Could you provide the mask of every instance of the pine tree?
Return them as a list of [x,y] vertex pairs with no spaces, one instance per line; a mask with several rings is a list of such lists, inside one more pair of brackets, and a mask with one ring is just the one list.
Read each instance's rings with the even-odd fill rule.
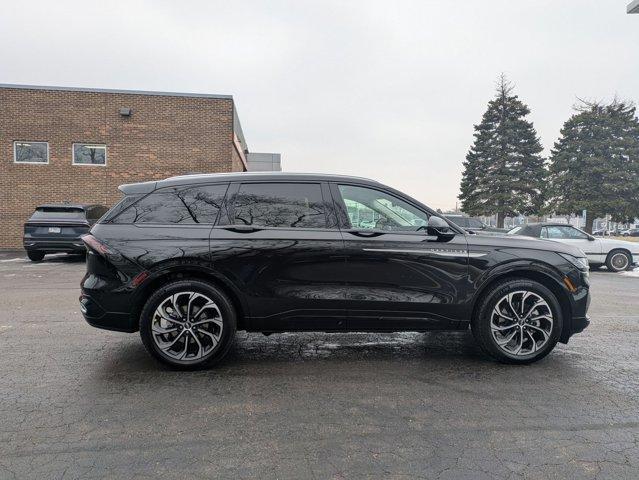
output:
[[639,123],[634,105],[616,99],[609,104],[583,102],[576,108],[576,112],[563,126],[560,137],[551,152],[549,209],[560,214],[580,213],[586,209],[586,229],[590,234],[594,219],[610,213],[613,221],[630,221],[639,214]]
[[531,110],[513,94],[513,87],[502,74],[498,84],[496,97],[489,102],[480,124],[475,126],[475,140],[466,157],[459,198],[463,203],[462,210],[469,215],[485,215],[498,214],[498,227],[503,227],[505,217],[520,214],[535,214],[541,209],[543,202],[543,190],[546,174],[544,160],[540,155],[543,149],[532,123],[525,118]]

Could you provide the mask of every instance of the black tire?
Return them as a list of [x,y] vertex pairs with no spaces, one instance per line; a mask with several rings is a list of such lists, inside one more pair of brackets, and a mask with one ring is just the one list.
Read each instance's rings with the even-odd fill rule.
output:
[[[193,370],[214,365],[222,360],[232,346],[236,330],[236,313],[232,303],[223,292],[211,284],[198,280],[179,280],[162,286],[149,297],[141,311],[139,325],[141,338],[148,352],[159,361],[176,369]],[[156,343],[152,330],[153,318],[158,307],[170,296],[180,292],[196,292],[207,296],[216,304],[222,317],[223,326],[218,343],[203,357],[191,360],[177,360],[163,352]],[[186,346],[185,351],[190,347]]]
[[[474,337],[483,351],[493,358],[503,363],[516,364],[528,364],[540,360],[551,352],[560,338],[563,322],[563,314],[559,303],[554,293],[540,283],[532,280],[521,278],[511,278],[499,282],[492,286],[485,292],[480,300],[476,316],[471,321],[471,329]],[[552,328],[545,343],[534,353],[523,355],[514,355],[506,351],[498,345],[492,334],[491,325],[491,317],[496,306],[508,293],[517,292],[522,290],[534,293],[545,301],[552,312],[553,320]]]
[[619,272],[627,270],[630,266],[632,262],[630,255],[626,251],[620,250],[612,250],[608,255],[606,259],[606,265],[609,271],[615,272]]
[[42,261],[45,255],[45,253],[38,251],[27,251],[27,256],[30,260],[34,262],[38,262]]

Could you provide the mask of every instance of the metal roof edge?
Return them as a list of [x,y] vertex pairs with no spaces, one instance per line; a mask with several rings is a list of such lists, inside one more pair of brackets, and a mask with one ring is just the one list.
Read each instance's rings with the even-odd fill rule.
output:
[[91,88],[77,87],[53,86],[16,84],[6,84],[0,83],[0,88],[11,89],[38,90],[58,91],[77,92],[116,94],[147,95],[152,96],[163,96],[186,97],[199,98],[224,99],[233,100],[233,95],[210,94],[175,92],[153,91],[138,90],[118,89]]

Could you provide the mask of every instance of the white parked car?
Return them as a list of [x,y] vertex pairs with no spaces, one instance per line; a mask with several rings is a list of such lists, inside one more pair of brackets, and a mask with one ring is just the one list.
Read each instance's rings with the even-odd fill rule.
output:
[[609,270],[617,272],[629,269],[633,265],[639,264],[639,243],[593,236],[571,225],[551,223],[539,223],[518,226],[509,231],[508,235],[520,235],[557,241],[576,246],[582,250],[587,256],[590,266],[595,268],[605,264]]

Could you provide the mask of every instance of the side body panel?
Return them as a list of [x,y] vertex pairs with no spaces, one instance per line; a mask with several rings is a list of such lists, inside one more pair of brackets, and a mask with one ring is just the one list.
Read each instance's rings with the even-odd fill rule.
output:
[[340,330],[345,328],[343,303],[344,283],[340,276],[344,269],[345,260],[341,251],[342,241],[339,231],[312,231],[297,229],[266,229],[253,232],[238,232],[222,227],[215,227],[211,233],[211,268],[229,279],[244,298],[248,311],[247,327],[251,330],[263,331],[326,330]]
[[[320,184],[323,207],[326,218],[326,228],[291,228],[259,226],[253,229],[244,225],[235,225],[233,203],[240,188],[240,183],[233,183],[228,191],[226,207],[218,225],[211,231],[210,244],[212,269],[228,278],[242,295],[247,307],[247,329],[256,331],[341,330],[345,329],[344,288],[343,275],[345,260],[342,250],[343,242],[335,218],[332,202],[326,183]],[[246,186],[252,182],[241,182]]]
[[[463,303],[468,296],[468,255],[465,234],[459,233],[447,242],[439,241],[437,237],[427,235],[423,229],[402,231],[384,230],[377,227],[367,230],[353,229],[337,183],[331,183],[331,190],[339,218],[345,245],[346,268],[342,277],[346,285],[345,299],[349,317],[348,330],[370,330],[383,331],[408,330],[455,329],[466,316],[467,309]],[[390,189],[353,183],[344,185],[376,191],[386,198],[394,198],[423,213],[425,217],[433,214],[411,199]]]
[[344,234],[347,265],[343,279],[346,284],[346,305],[349,311],[349,330],[384,330],[456,328],[459,321],[465,319],[466,309],[463,304],[468,295],[468,256],[465,235],[458,235],[448,243],[438,242],[422,233],[411,234],[387,233],[371,238],[361,238],[345,230]]

